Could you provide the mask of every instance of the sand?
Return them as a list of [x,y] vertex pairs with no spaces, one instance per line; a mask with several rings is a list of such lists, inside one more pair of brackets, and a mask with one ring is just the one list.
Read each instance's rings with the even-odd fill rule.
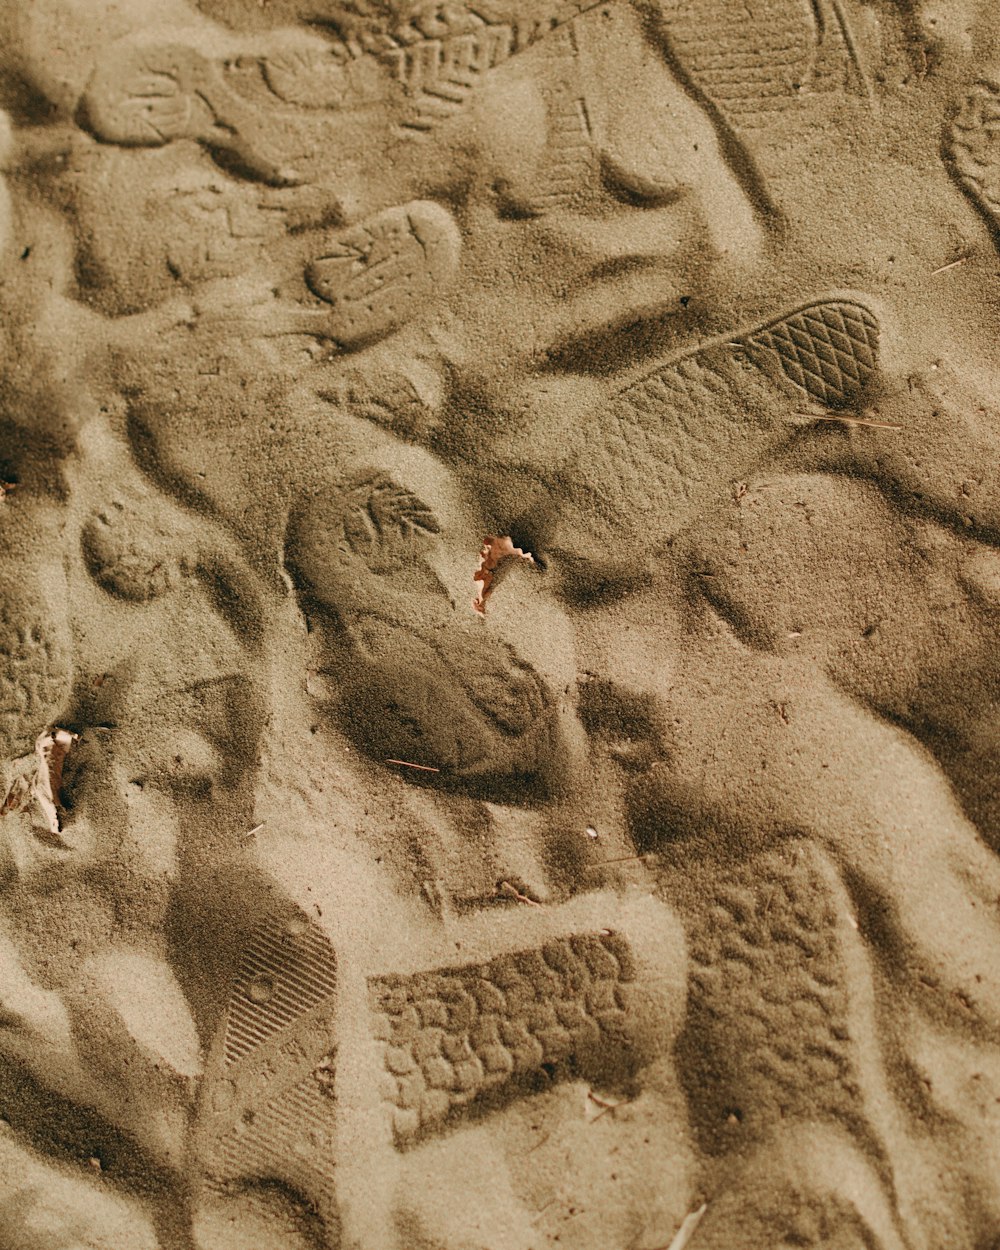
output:
[[1000,35],[986,0],[0,0],[0,1250],[996,1250],[1000,1245],[1000,439],[999,435]]

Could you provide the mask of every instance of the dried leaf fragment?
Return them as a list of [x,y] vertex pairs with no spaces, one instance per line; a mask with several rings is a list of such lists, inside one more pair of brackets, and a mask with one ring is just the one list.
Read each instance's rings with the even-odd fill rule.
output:
[[0,817],[16,811],[27,811],[34,803],[40,809],[47,832],[58,839],[62,832],[58,804],[58,796],[61,788],[64,761],[78,735],[61,727],[43,732],[36,741],[34,754],[15,763],[16,774],[0,806]]
[[484,539],[479,562],[472,579],[479,584],[476,596],[473,601],[473,608],[481,614],[485,614],[485,605],[491,591],[496,569],[507,558],[516,557],[530,564],[535,564],[533,555],[514,545],[510,536],[488,536]]
[[13,780],[0,808],[0,818],[12,812],[23,810],[30,804],[30,781],[23,775],[18,775]]

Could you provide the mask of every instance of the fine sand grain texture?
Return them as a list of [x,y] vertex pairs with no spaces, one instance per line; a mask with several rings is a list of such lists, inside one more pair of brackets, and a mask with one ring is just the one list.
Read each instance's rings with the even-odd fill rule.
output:
[[0,1250],[1000,1250],[1000,18],[993,0],[0,0]]

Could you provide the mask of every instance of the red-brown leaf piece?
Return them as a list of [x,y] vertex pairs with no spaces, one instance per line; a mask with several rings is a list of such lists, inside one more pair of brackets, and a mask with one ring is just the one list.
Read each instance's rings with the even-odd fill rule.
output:
[[510,557],[516,557],[531,564],[535,563],[533,555],[514,545],[510,536],[487,536],[484,540],[480,553],[480,560],[472,579],[479,584],[472,608],[481,614],[485,614],[486,602],[491,592],[495,571],[502,561]]

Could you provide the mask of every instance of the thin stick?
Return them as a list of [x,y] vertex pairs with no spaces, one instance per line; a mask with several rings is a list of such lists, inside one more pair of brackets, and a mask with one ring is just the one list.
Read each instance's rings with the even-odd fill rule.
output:
[[509,881],[502,881],[498,888],[501,896],[508,897],[525,904],[537,907],[542,906],[539,902],[518,891]]
[[860,55],[856,42],[840,0],[832,0],[832,7],[850,58],[857,71],[863,87],[865,96],[870,100],[874,100],[874,92]]
[[963,264],[969,259],[969,254],[961,256],[954,261],[944,265],[932,271],[931,276],[936,276],[953,269]]
[[636,855],[624,857],[601,860],[587,866],[587,871],[594,871],[603,866],[627,862],[643,861],[647,858],[649,853],[644,853]]
[[557,1200],[557,1198],[553,1197],[534,1213],[529,1222],[532,1226]]
[[616,1102],[611,1102],[595,1094],[593,1090],[588,1090],[587,1098],[603,1109],[612,1109],[624,1104],[622,1101]]
[[599,1112],[590,1122],[591,1124],[595,1123],[609,1113],[615,1110],[617,1106],[608,1106]]
[[608,1113],[613,1113],[622,1106],[626,1105],[632,1100],[628,1099],[623,1099],[616,1102],[612,1102],[602,1098],[595,1094],[592,1090],[588,1090],[587,1098],[602,1109],[589,1123],[594,1123]]
[[882,422],[843,415],[797,412],[796,416],[813,420],[840,422],[868,427],[896,430],[900,430],[904,428],[901,424]]
[[707,1203],[703,1203],[698,1209],[692,1212],[685,1218],[672,1241],[667,1245],[657,1247],[653,1250],[684,1250],[689,1244],[707,1209]]
[[386,759],[387,763],[418,770],[437,773],[441,771],[440,768],[422,765],[398,759]]

